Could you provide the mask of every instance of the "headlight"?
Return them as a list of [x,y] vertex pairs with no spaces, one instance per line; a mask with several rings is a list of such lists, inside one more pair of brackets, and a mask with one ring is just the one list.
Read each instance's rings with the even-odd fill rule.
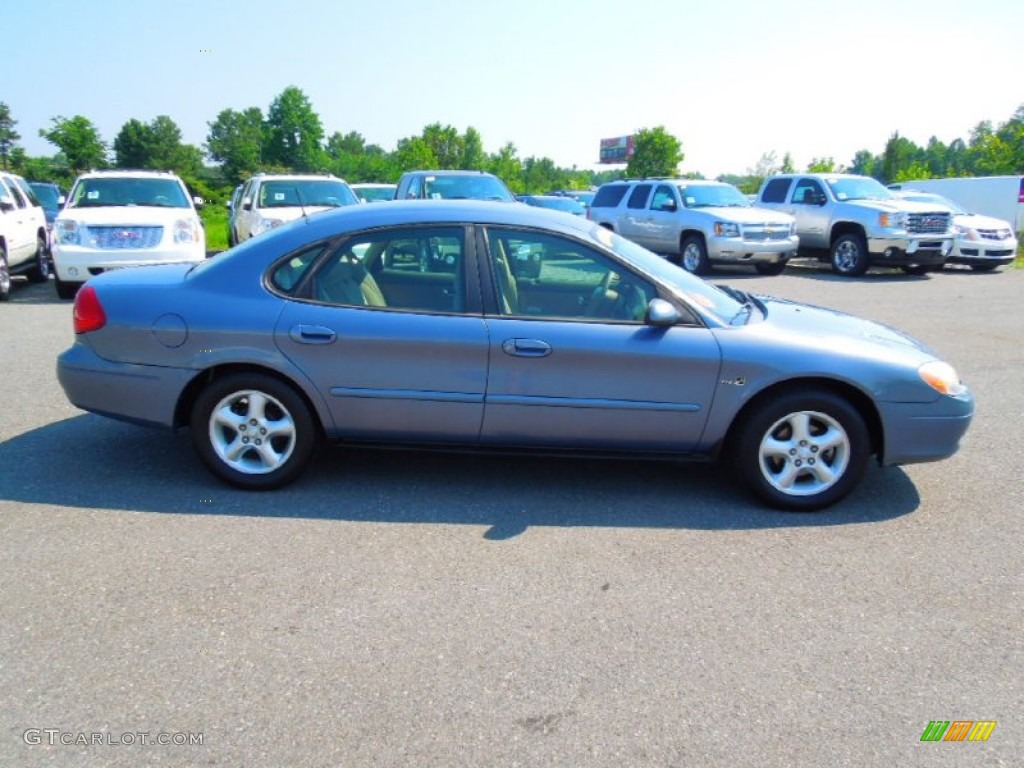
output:
[[199,241],[199,227],[197,221],[193,219],[178,219],[174,225],[174,243],[191,243]]
[[901,212],[894,213],[879,213],[879,224],[881,228],[896,229],[902,229],[905,225],[905,213]]
[[919,366],[919,374],[924,381],[935,390],[944,395],[959,395],[966,391],[966,387],[962,383],[954,368],[945,362],[937,361],[932,361]]
[[723,237],[739,237],[740,233],[739,224],[728,222],[716,222],[714,226],[714,232],[716,236]]
[[261,218],[256,220],[252,228],[252,234],[255,235],[260,234],[276,227],[281,226],[284,222],[283,220],[274,218]]
[[56,222],[57,239],[60,244],[78,244],[80,240],[79,230],[77,222],[73,220],[63,219]]

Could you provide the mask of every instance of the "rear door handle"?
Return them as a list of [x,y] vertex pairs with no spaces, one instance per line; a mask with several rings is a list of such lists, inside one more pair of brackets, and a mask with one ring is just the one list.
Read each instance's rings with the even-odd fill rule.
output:
[[290,330],[289,335],[294,342],[306,344],[328,344],[333,343],[336,339],[336,333],[330,328],[318,325],[299,324],[295,326]]
[[552,349],[550,345],[543,341],[535,339],[508,339],[502,343],[502,348],[505,353],[513,356],[530,357],[546,357],[552,353]]

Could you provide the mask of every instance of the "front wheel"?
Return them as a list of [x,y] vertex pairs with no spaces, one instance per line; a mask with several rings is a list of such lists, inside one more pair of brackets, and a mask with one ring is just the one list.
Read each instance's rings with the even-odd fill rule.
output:
[[868,270],[869,262],[867,247],[865,239],[862,235],[855,233],[849,233],[840,236],[832,245],[831,256],[832,269],[838,274],[851,277],[861,276]]
[[318,441],[318,431],[313,417],[303,398],[290,386],[268,375],[259,373],[237,373],[215,380],[201,392],[194,405],[191,416],[191,431],[194,447],[209,470],[230,484],[246,490],[270,490],[291,483],[305,470]]
[[700,237],[692,235],[683,239],[681,247],[681,260],[683,268],[687,271],[697,275],[702,275],[710,271],[710,265],[704,240]]
[[741,426],[735,446],[734,459],[745,482],[757,496],[770,506],[791,511],[811,512],[836,503],[853,489],[864,473],[870,452],[870,437],[863,418],[848,401],[831,393],[808,390],[792,392],[766,401]]
[[82,283],[76,282],[69,282],[61,280],[59,276],[55,275],[54,284],[56,293],[59,298],[65,300],[74,299]]
[[755,264],[755,269],[759,274],[767,276],[773,276],[781,274],[784,270],[787,262],[783,261],[771,263],[767,262],[760,262]]
[[1,242],[0,244],[0,302],[9,300],[11,288],[11,279],[8,266],[6,250]]

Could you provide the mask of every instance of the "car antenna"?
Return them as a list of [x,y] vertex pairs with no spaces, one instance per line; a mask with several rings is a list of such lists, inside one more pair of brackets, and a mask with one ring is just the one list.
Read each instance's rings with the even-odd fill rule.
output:
[[306,210],[306,206],[302,195],[300,190],[297,185],[294,188],[294,189],[302,211],[302,219],[308,219],[308,215]]

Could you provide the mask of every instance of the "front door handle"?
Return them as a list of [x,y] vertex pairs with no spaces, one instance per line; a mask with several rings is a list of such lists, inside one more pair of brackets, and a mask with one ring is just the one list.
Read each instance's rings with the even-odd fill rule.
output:
[[333,343],[336,339],[336,333],[331,329],[325,326],[315,325],[300,324],[295,326],[290,330],[289,335],[293,342],[308,344],[328,344]]
[[528,357],[546,357],[552,353],[552,349],[550,345],[543,341],[535,339],[509,339],[503,342],[502,348],[505,353],[513,356]]

